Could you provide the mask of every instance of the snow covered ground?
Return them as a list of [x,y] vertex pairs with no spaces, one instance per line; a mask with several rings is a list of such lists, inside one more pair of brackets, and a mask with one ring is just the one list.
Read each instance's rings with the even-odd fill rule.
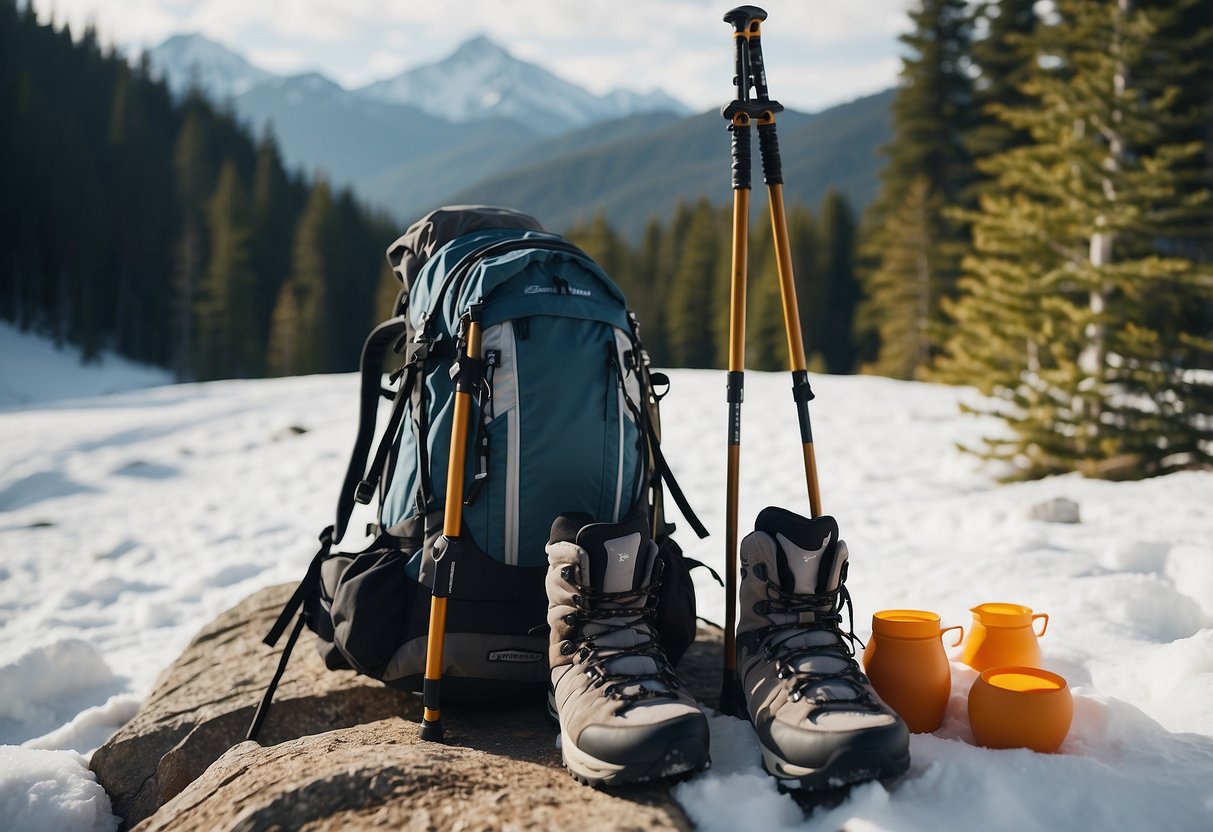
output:
[[[953,446],[998,428],[958,414],[959,389],[865,377],[820,377],[812,408],[825,510],[838,517],[851,552],[857,632],[866,640],[873,611],[900,606],[936,610],[947,624],[969,624],[969,607],[988,601],[1020,602],[1052,616],[1041,643],[1046,666],[1069,679],[1075,698],[1074,727],[1058,755],[975,747],[964,702],[975,673],[953,661],[953,697],[944,726],[934,734],[913,736],[911,772],[893,783],[858,786],[839,805],[805,813],[762,772],[752,731],[745,722],[713,716],[713,768],[674,790],[701,829],[896,830],[1213,830],[1213,472],[1185,473],[1141,482],[1115,484],[1065,477],[1008,486]],[[355,427],[356,379],[345,376],[135,388],[164,381],[164,374],[115,362],[81,369],[67,356],[0,326],[0,819],[13,830],[110,830],[116,826],[108,800],[87,771],[87,756],[135,712],[156,677],[203,624],[259,587],[299,579],[314,548],[314,534],[328,521]],[[690,555],[723,568],[725,382],[721,372],[673,371],[673,393],[664,402],[665,452],[713,537],[680,536]],[[741,513],[744,527],[763,506],[807,507],[787,374],[749,373],[744,410]],[[1059,496],[1079,503],[1082,522],[1070,525],[1031,520],[1031,507]],[[710,579],[699,580],[701,614],[723,620],[723,593]]]

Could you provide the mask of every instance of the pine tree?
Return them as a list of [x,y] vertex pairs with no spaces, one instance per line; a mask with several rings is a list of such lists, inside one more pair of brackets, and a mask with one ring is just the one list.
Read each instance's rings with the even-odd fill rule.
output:
[[878,267],[865,276],[865,287],[870,296],[881,298],[881,312],[869,321],[864,321],[863,314],[872,314],[872,309],[861,310],[859,323],[869,325],[878,333],[881,347],[877,360],[863,369],[868,372],[899,378],[913,378],[929,364],[932,350],[932,327],[944,288],[943,270],[937,266],[939,225],[943,222],[939,196],[932,193],[928,179],[921,177],[911,183],[897,212],[886,220],[886,247]]
[[283,167],[273,134],[267,129],[258,141],[252,191],[253,234],[252,245],[253,265],[256,276],[256,284],[253,297],[256,325],[261,335],[261,349],[266,347],[273,308],[291,266],[291,246],[295,223],[298,218],[297,200]]
[[329,346],[329,325],[327,305],[327,270],[331,268],[326,251],[326,244],[334,217],[334,207],[329,185],[320,180],[313,188],[297,229],[293,246],[294,256],[291,273],[281,290],[273,313],[266,365],[269,374],[279,376],[329,372],[332,364]]
[[654,216],[647,224],[633,262],[636,298],[633,304],[641,329],[641,338],[653,362],[660,364],[666,363],[667,348],[665,337],[665,298],[669,276],[661,271],[661,252],[664,230],[660,220]]
[[[801,336],[807,360],[817,371],[824,367],[823,355],[833,302],[831,287],[822,277],[822,250],[819,244],[819,230],[816,221],[808,207],[800,202],[786,208],[786,223],[795,282],[797,306]],[[790,369],[785,328],[783,356],[780,369]],[[780,304],[780,319],[782,322],[782,298]]]
[[820,253],[819,278],[828,289],[827,315],[819,325],[822,331],[817,342],[828,372],[838,374],[852,373],[855,368],[855,346],[853,340],[854,319],[860,291],[855,265],[856,224],[854,215],[846,198],[837,190],[830,188],[823,197],[818,232],[818,246]]
[[[787,352],[776,260],[772,243],[771,219],[768,212],[763,212],[751,226],[748,245],[747,289],[745,334],[746,368],[767,371],[787,369]],[[720,297],[722,305],[727,306],[729,296],[727,292]]]
[[173,353],[173,368],[178,379],[192,378],[195,372],[194,345],[194,306],[204,264],[205,242],[201,205],[206,196],[211,177],[207,151],[202,103],[196,99],[187,103],[186,116],[175,146],[173,161],[179,210],[181,214],[180,235],[176,245],[173,318],[177,338]]
[[1200,144],[1188,142],[1184,115],[1172,111],[1178,88],[1158,82],[1170,75],[1162,56],[1182,53],[1160,38],[1177,7],[1135,6],[1127,0],[1104,3],[1058,0],[1058,23],[1041,29],[1041,42],[1049,56],[1026,87],[1033,105],[1004,112],[1011,126],[1029,131],[1033,142],[990,159],[985,168],[997,178],[998,193],[985,195],[973,220],[977,254],[966,262],[965,292],[952,310],[959,323],[942,367],[952,378],[977,384],[997,397],[991,408],[1011,426],[1012,436],[989,440],[983,455],[1013,461],[1023,477],[1076,470],[1092,476],[1137,477],[1213,462],[1213,428],[1206,417],[1213,407],[1213,383],[1190,368],[1208,365],[1213,345],[1209,332],[1187,330],[1184,321],[1158,314],[1158,309],[1208,304],[1213,297],[1213,272],[1167,245],[1168,228],[1211,222],[1209,193],[1189,191],[1185,174]]
[[233,161],[228,160],[223,166],[215,192],[206,206],[206,221],[210,246],[206,269],[195,306],[196,368],[199,379],[255,376],[261,373],[262,346],[257,324],[254,293],[256,280],[251,247],[253,220],[247,197]]
[[[962,225],[948,214],[952,209],[966,206],[974,173],[964,139],[972,127],[975,113],[969,63],[972,23],[964,0],[922,0],[910,14],[914,29],[900,38],[913,52],[903,60],[900,87],[892,105],[893,141],[883,149],[889,160],[882,174],[882,187],[865,220],[864,245],[865,256],[863,309],[858,319],[860,342],[877,344],[878,354],[865,356],[868,366],[909,378],[930,363],[942,337],[942,298],[953,294],[967,235]],[[916,348],[907,355],[905,343],[885,343],[879,333],[906,328],[890,319],[905,316],[899,293],[885,294],[889,272],[899,267],[884,261],[888,258],[904,259],[907,251],[925,244],[929,250],[920,263],[931,270],[927,281],[935,290],[929,295],[927,349]],[[915,208],[929,213],[907,225],[907,213]],[[925,182],[926,193],[911,195],[918,181]],[[897,240],[899,229],[915,235],[911,240]]]
[[1035,0],[988,0],[978,7],[976,16],[986,34],[973,43],[971,53],[978,75],[974,85],[975,123],[965,138],[966,148],[974,159],[995,155],[1027,142],[1030,137],[1025,130],[1014,128],[998,115],[998,108],[1027,106],[1028,99],[1022,88],[1033,68],[1036,57],[1035,43],[1032,36],[1036,28]]
[[678,367],[714,367],[717,363],[717,345],[713,322],[714,298],[719,286],[719,225],[717,212],[706,198],[701,198],[694,206],[681,248],[681,254],[670,290],[666,312],[666,330],[670,365]]

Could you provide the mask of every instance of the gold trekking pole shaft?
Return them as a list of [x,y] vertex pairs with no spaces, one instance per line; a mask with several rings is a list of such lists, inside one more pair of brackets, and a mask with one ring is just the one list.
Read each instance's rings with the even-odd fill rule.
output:
[[[789,366],[793,379],[793,397],[797,407],[804,468],[810,506],[810,517],[816,517],[822,514],[819,482],[817,476],[815,454],[807,403],[813,396],[808,380],[807,366],[800,325],[793,268],[787,229],[781,182],[774,182],[767,178],[769,200],[783,315],[788,344]],[[778,145],[774,130],[775,123],[773,113],[768,124],[760,122],[758,129],[764,167],[767,168],[767,143],[774,145],[774,158],[778,161]],[[763,129],[770,127],[769,139],[764,140]]]
[[723,19],[733,27],[736,99],[721,109],[732,136],[733,215],[727,396],[729,411],[726,498],[726,605],[723,672],[720,711],[743,716],[746,710],[737,673],[735,639],[738,568],[738,519],[741,406],[744,396],[745,320],[748,225],[751,179],[750,125],[756,122],[764,177],[768,190],[782,308],[799,425],[811,517],[821,514],[820,495],[808,408],[811,399],[782,190],[782,165],[775,128],[775,116],[784,106],[769,98],[761,48],[761,25],[768,15],[756,6],[740,6],[728,12]]
[[456,379],[444,512],[443,535],[435,545],[434,558],[436,567],[430,613],[423,686],[424,709],[420,735],[423,740],[441,741],[443,737],[440,697],[446,629],[447,601],[454,587],[456,567],[461,546],[463,495],[467,442],[473,393],[482,378],[481,345],[481,329],[477,304],[464,319],[466,348]]
[[739,530],[738,511],[740,472],[741,407],[744,397],[745,337],[749,218],[751,187],[751,115],[748,111],[749,40],[758,30],[765,13],[755,16],[753,7],[741,7],[726,14],[724,20],[732,25],[737,99],[722,109],[722,115],[730,123],[733,199],[728,361],[727,365],[726,398],[728,405],[726,495],[724,660],[720,696],[720,711],[739,716],[746,712],[737,673],[735,644]]

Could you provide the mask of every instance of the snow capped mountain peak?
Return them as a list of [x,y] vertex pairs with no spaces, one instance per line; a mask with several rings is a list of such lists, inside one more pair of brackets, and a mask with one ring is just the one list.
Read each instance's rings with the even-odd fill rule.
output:
[[542,67],[517,59],[505,49],[485,36],[477,36],[463,43],[444,59],[408,70],[392,78],[371,84],[357,91],[360,95],[380,101],[410,105],[455,122],[463,122],[502,117],[523,121],[540,132],[557,133],[609,119],[658,110],[688,113],[688,109],[662,92],[643,95],[622,91],[598,96],[558,77]]
[[200,34],[184,34],[171,37],[147,53],[157,77],[163,78],[174,96],[182,96],[192,88],[197,88],[211,98],[222,101],[241,95],[253,87],[275,77],[270,73],[253,66],[240,55],[224,46]]
[[691,110],[663,92],[637,93],[620,89],[600,96],[562,79],[540,66],[519,59],[491,39],[481,34],[462,43],[447,57],[350,92],[315,71],[285,78],[256,67],[232,50],[200,34],[184,34],[171,37],[147,53],[155,74],[165,80],[174,96],[180,97],[195,87],[217,102],[240,98],[260,85],[285,91],[294,105],[304,105],[309,94],[335,99],[363,98],[380,104],[406,105],[451,122],[468,122],[502,118],[523,122],[537,132],[553,135],[599,122],[649,112],[666,111],[686,116]]
[[488,59],[502,59],[513,60],[508,51],[484,35],[478,35],[462,43],[450,56],[448,60],[461,61],[484,61]]

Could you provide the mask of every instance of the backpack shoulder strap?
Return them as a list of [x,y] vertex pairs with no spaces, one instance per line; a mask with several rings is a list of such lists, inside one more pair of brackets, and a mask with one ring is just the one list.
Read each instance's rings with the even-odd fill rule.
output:
[[409,371],[416,357],[410,356],[404,368],[405,377],[401,390],[391,394],[382,387],[383,362],[389,351],[399,351],[404,348],[403,340],[407,329],[407,319],[402,315],[381,323],[371,332],[365,343],[360,361],[361,375],[359,425],[354,447],[338,499],[333,538],[338,542],[344,536],[356,502],[368,502],[378,483],[380,472],[371,471],[372,480],[367,480],[367,465],[375,435],[380,396],[390,396],[395,398],[392,414],[382,436],[376,458],[383,457],[393,438],[403,414],[404,404],[409,396],[414,374]]

